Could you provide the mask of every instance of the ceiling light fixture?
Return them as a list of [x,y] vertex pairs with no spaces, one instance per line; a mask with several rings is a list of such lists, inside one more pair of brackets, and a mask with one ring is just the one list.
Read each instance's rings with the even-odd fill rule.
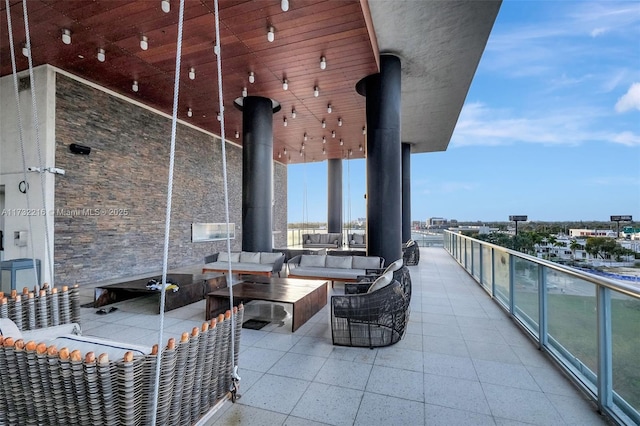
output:
[[148,48],[148,39],[146,36],[142,35],[140,41],[140,47],[141,49],[146,51]]
[[273,25],[268,27],[267,37],[267,41],[269,42],[273,42],[275,38],[274,29]]
[[331,136],[333,137],[331,138],[335,138],[336,137],[336,133],[335,130],[332,130]]
[[330,104],[328,104],[327,109],[327,113],[332,113],[332,105]]
[[295,108],[292,107],[292,111],[291,115],[293,119],[294,117],[294,120],[297,116],[297,113],[295,109]]
[[243,87],[242,92],[242,97],[247,97],[248,95],[247,87]]
[[105,50],[101,48],[98,49],[97,57],[98,61],[103,62],[105,62],[106,59],[105,54]]
[[221,122],[222,121],[222,117],[220,112],[217,112],[217,120]]
[[284,91],[288,90],[288,81],[287,79],[283,79],[283,83],[282,85]]
[[321,56],[320,63],[320,69],[325,71],[327,64],[325,56]]
[[252,72],[249,72],[249,78],[248,76],[249,83],[253,84],[255,81],[255,76],[254,72],[250,71]]
[[349,149],[348,151],[348,155],[351,156],[352,154],[352,149]]
[[308,140],[308,136],[306,132],[305,132],[303,136],[303,140],[306,142]]
[[361,143],[359,146],[359,151],[363,151],[363,147]]
[[344,143],[343,139],[340,139],[340,146],[343,146],[344,144]]
[[196,76],[195,72],[195,68],[191,67],[188,74],[189,75],[189,79],[194,80]]
[[301,148],[300,152],[300,156],[303,156],[304,152]]
[[71,44],[71,34],[70,30],[66,29],[63,29],[62,32],[62,39],[63,43],[68,45]]
[[169,0],[162,0],[161,3],[161,8],[164,13],[169,13],[170,11],[170,4]]
[[22,48],[22,52],[23,56],[27,57],[28,59],[30,51],[29,47],[25,44]]
[[363,127],[362,130],[362,134],[365,135],[366,135],[366,127]]
[[238,139],[240,135],[238,130],[236,130],[235,133],[235,138]]
[[322,140],[323,144],[326,144],[326,137],[324,136],[323,135]]
[[278,158],[280,159],[282,155],[279,151],[278,154]]
[[283,126],[286,127],[288,126],[288,122],[286,117],[284,117],[283,120]]
[[338,125],[340,128],[343,124],[343,122],[341,118],[339,118],[338,121]]
[[188,108],[187,115],[188,117],[192,117],[193,113],[192,108]]
[[326,128],[326,122],[323,118],[321,125],[322,125],[322,128]]
[[281,0],[281,7],[282,11],[286,12],[288,11],[290,6],[289,4],[289,0]]
[[303,142],[301,145],[301,149],[304,150],[305,149],[305,145]]
[[138,81],[136,80],[134,80],[132,85],[132,89],[134,92],[138,92],[139,88]]
[[314,97],[318,97],[319,95],[319,87],[317,86],[314,87],[314,93],[313,91]]
[[287,155],[287,151],[286,146],[283,150],[283,154],[286,156]]
[[214,48],[213,46],[214,54],[217,56],[219,56],[220,52],[220,47],[218,43],[216,42],[214,42]]
[[325,156],[326,154],[326,150],[323,146],[322,151],[322,152]]

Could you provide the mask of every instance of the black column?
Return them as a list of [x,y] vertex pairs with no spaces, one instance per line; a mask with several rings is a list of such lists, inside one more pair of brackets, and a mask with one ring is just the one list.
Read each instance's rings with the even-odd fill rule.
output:
[[328,220],[328,233],[341,233],[343,225],[342,220],[342,189],[343,185],[342,178],[342,159],[328,159],[328,210],[327,214]]
[[410,163],[411,145],[407,143],[401,143],[402,163],[402,242],[405,243],[411,239],[412,222],[411,221],[411,190],[410,167]]
[[369,255],[383,256],[387,265],[402,257],[402,201],[400,123],[401,101],[401,63],[398,57],[391,55],[380,55],[380,73],[369,76],[361,80],[357,86],[358,92],[366,97],[367,141],[367,160],[366,164],[367,178],[367,251]]
[[272,194],[273,172],[273,123],[272,116],[274,109],[272,100],[267,98],[255,96],[249,96],[242,99],[243,123],[243,170],[242,201],[242,251],[272,251]]

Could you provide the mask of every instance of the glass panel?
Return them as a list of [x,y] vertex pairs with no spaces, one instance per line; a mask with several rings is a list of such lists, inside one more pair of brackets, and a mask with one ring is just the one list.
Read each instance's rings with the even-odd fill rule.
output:
[[539,309],[538,286],[538,265],[532,262],[514,256],[514,304],[515,314],[524,324],[528,326],[535,336],[539,336]]
[[618,294],[612,291],[611,306],[613,373],[613,390],[637,411],[640,411],[640,369],[638,365],[638,354],[640,354],[640,340],[638,336],[640,332],[640,300]]
[[573,366],[577,372],[582,373],[585,379],[594,383],[597,363],[597,322],[595,285],[583,280],[576,278],[545,268],[547,275],[548,338],[550,347],[556,350],[557,354],[564,359],[568,366]]
[[493,281],[492,268],[491,255],[492,251],[491,247],[484,245],[481,246],[482,254],[482,283],[485,288],[490,292],[492,291],[492,279]]
[[473,269],[472,274],[476,279],[478,282],[482,282],[480,280],[480,243],[472,241],[473,261]]
[[509,254],[495,250],[494,255],[495,293],[495,297],[506,306],[509,306]]
[[472,272],[472,245],[470,240],[466,239],[465,240],[465,252],[464,265],[468,272]]

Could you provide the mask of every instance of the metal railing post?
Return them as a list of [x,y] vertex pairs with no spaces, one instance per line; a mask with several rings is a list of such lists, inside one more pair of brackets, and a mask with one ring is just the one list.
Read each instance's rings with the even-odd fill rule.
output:
[[514,291],[515,287],[515,257],[510,255],[509,256],[509,272],[508,283],[510,295],[509,300],[509,311],[512,316],[516,315],[515,314],[515,295]]
[[603,413],[606,407],[611,407],[612,403],[612,391],[613,387],[612,380],[612,365],[611,314],[611,291],[607,288],[602,286],[598,286],[596,291],[597,315],[597,341],[598,355],[597,388],[598,393],[597,398],[598,410]]
[[546,277],[546,268],[538,265],[538,285],[539,307],[539,349],[545,351],[548,343],[548,334],[547,323],[548,305],[547,307],[548,299]]

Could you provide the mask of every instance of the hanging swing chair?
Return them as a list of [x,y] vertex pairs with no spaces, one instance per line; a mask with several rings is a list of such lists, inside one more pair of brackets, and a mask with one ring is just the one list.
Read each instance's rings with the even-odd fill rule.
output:
[[[182,335],[178,342],[172,338],[163,344],[165,292],[161,291],[159,343],[149,348],[79,335],[80,306],[77,287],[58,289],[52,286],[33,292],[25,289],[22,294],[0,295],[0,424],[68,424],[185,425],[203,422],[227,398],[236,399],[239,379],[237,374],[238,351],[244,308],[232,306],[223,314]],[[162,281],[166,287],[177,111],[184,4],[181,0],[179,14],[167,203]],[[221,71],[218,2],[215,0],[216,39],[219,103],[221,114],[221,137],[227,230],[227,252],[230,252],[229,216]],[[17,98],[17,77],[9,0],[5,0],[15,89]],[[27,2],[23,0],[23,12],[28,46],[29,40]],[[35,92],[30,51],[29,66],[33,92]],[[229,282],[230,302],[234,294]]]

